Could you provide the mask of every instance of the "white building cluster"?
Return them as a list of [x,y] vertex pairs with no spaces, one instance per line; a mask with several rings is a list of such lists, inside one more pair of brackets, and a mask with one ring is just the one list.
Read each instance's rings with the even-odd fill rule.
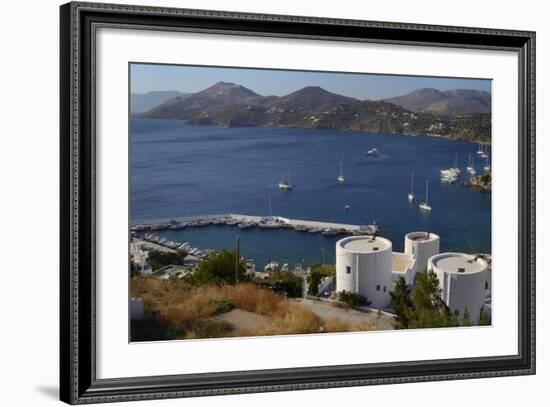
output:
[[147,247],[147,243],[141,242],[133,242],[133,240],[130,244],[130,257],[133,262],[139,267],[139,273],[142,275],[147,275],[152,273],[152,269],[147,262],[148,254]]
[[382,309],[391,307],[390,291],[399,277],[403,277],[408,286],[415,285],[417,274],[428,270],[433,271],[438,277],[443,299],[452,311],[461,315],[467,308],[472,322],[477,322],[480,308],[484,305],[490,283],[490,266],[483,257],[460,253],[440,253],[440,237],[434,233],[424,232],[412,232],[405,235],[404,253],[392,251],[392,241],[381,237],[367,236],[352,236],[339,240],[336,244],[336,292],[345,290],[361,294],[367,297],[372,307]]

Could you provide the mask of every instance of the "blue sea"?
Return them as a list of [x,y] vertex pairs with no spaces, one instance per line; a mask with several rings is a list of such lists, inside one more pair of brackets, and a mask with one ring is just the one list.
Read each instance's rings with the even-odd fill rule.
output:
[[[472,153],[478,174],[482,173],[483,164],[477,154],[478,145],[470,143],[426,136],[407,136],[362,132],[277,128],[223,128],[211,126],[189,126],[180,121],[132,118],[131,123],[131,187],[130,212],[132,221],[200,215],[233,213],[264,216],[268,214],[270,195],[273,214],[291,218],[354,224],[371,224],[375,218],[383,236],[392,240],[395,250],[402,250],[404,235],[411,231],[423,230],[440,234],[442,251],[491,252],[491,195],[462,186],[468,155]],[[234,248],[236,236],[240,236],[243,255],[262,264],[273,258],[291,264],[319,261],[323,249],[326,262],[334,261],[335,243],[338,238],[287,230],[243,230],[228,226],[211,226],[201,228],[161,232],[161,235],[202,248]],[[441,184],[438,170],[454,166],[455,153],[463,173],[461,182],[452,185]],[[277,184],[289,165],[293,191],[278,190]],[[418,210],[418,202],[424,199],[426,179],[429,184],[429,202],[432,207],[431,214]],[[407,199],[413,170],[415,174],[414,192],[417,198],[411,206]],[[343,166],[345,184],[337,184],[340,162]],[[375,157],[367,156],[367,151],[375,147],[380,153]]]

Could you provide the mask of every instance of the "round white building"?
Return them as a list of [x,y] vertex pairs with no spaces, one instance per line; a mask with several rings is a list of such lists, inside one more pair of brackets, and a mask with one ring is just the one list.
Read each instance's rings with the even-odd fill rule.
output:
[[404,241],[405,254],[412,255],[415,259],[415,265],[414,270],[415,274],[426,270],[428,266],[428,259],[433,256],[439,253],[440,247],[440,237],[434,233],[426,232],[420,232],[411,232],[405,235],[405,243]]
[[442,298],[449,308],[456,314],[462,316],[465,309],[467,309],[472,323],[476,323],[479,319],[479,313],[485,302],[486,292],[490,279],[490,269],[488,264],[483,258],[461,253],[446,252],[432,256],[428,261],[428,270],[433,271],[437,275],[442,293]]
[[385,308],[389,306],[391,301],[389,294],[392,278],[392,242],[384,238],[368,236],[354,236],[339,240],[336,244],[336,292],[345,290],[364,295],[371,302],[371,306],[377,308]]

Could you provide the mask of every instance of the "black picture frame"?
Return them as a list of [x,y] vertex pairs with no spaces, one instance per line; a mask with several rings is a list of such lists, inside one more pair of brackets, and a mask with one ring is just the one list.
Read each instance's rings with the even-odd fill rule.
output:
[[[60,147],[61,151],[60,180],[61,185],[60,206],[60,397],[62,401],[72,404],[183,397],[396,383],[535,374],[535,32],[306,17],[239,13],[229,12],[73,2],[60,6]],[[381,363],[364,365],[332,366],[147,377],[96,379],[95,308],[95,108],[94,36],[96,27],[115,26],[135,30],[175,30],[224,34],[367,42],[424,46],[435,46],[491,50],[505,50],[517,52],[519,61],[519,226],[518,247],[519,351],[514,355],[426,361]]]

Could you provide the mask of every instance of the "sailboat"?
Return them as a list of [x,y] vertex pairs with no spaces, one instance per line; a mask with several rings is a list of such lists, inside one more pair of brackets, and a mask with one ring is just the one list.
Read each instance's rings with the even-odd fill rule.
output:
[[478,143],[478,149],[477,154],[480,155],[484,154],[483,147],[482,149],[482,144],[480,143]]
[[428,202],[428,180],[426,180],[426,197],[425,202],[421,202],[419,205],[419,208],[424,211],[431,211],[432,209]]
[[272,216],[272,209],[271,194],[268,194],[268,202],[269,216],[267,217],[262,218],[260,222],[258,223],[258,227],[263,228],[271,228],[269,229],[279,228],[280,226],[277,220],[277,219]]
[[279,189],[286,190],[290,190],[292,189],[292,185],[290,179],[289,163],[287,161],[287,175],[285,179],[284,175],[279,182],[278,185]]
[[491,169],[489,162],[489,158],[487,154],[486,161],[485,165],[483,169],[484,169],[484,172],[488,173],[492,170]]
[[488,147],[486,144],[483,149],[483,151],[481,155],[482,158],[488,158]]
[[455,154],[455,158],[454,167],[450,169],[453,171],[458,175],[460,175],[461,172],[458,166],[458,154]]
[[468,165],[466,168],[467,172],[472,176],[476,174],[476,173],[473,162],[472,154],[470,152],[469,156],[469,160]]
[[340,161],[340,172],[338,177],[337,178],[338,183],[344,183],[344,177],[342,164]]
[[414,200],[413,186],[414,184],[414,172],[412,172],[411,177],[411,184],[410,191],[408,195],[408,201],[411,202]]

